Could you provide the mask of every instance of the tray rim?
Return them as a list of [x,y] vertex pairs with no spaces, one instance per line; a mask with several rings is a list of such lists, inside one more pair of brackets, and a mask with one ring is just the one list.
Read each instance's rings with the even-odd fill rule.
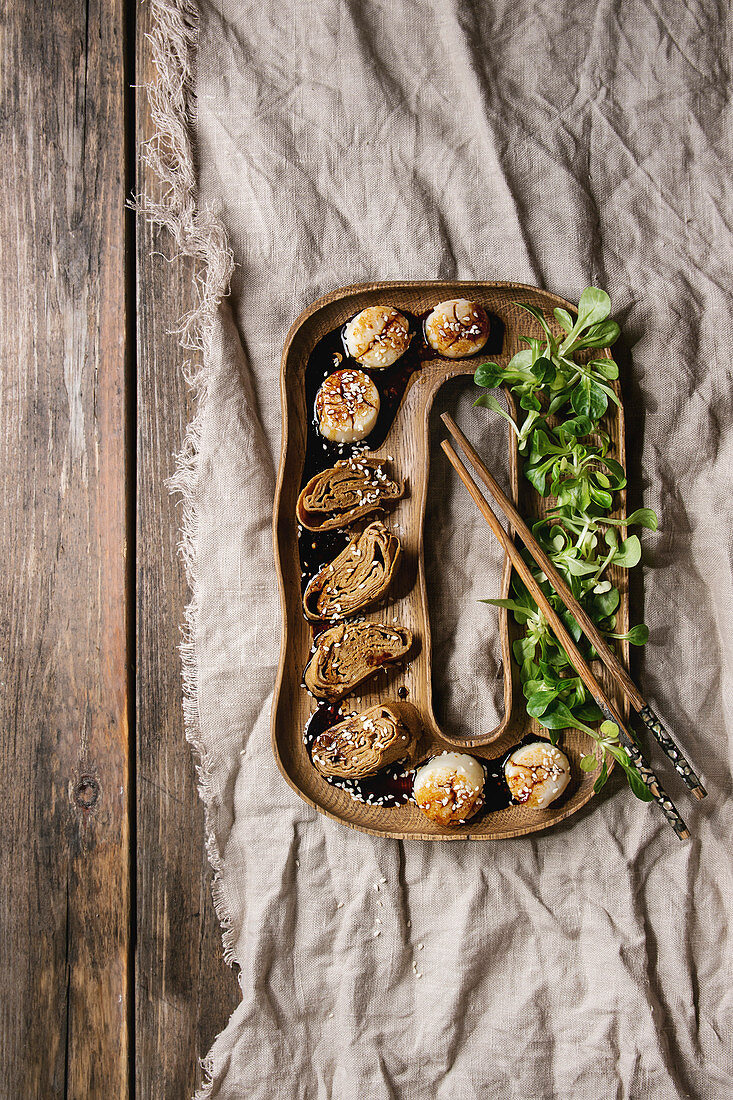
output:
[[[296,784],[284,767],[280,754],[276,732],[278,704],[283,685],[288,638],[288,622],[284,576],[278,541],[278,527],[290,430],[287,408],[285,365],[293,342],[303,325],[320,310],[352,295],[368,293],[399,287],[421,289],[436,286],[483,286],[488,288],[525,290],[546,295],[556,303],[574,311],[578,306],[556,293],[534,285],[512,280],[483,280],[479,279],[449,280],[431,279],[427,280],[380,280],[345,285],[321,296],[301,311],[288,329],[280,358],[279,383],[282,431],[280,453],[272,516],[273,549],[278,583],[278,593],[281,612],[280,647],[270,715],[270,735],[272,751],[280,773],[288,785],[305,803],[330,820],[356,831],[384,839],[404,841],[502,841],[529,835],[543,835],[584,809],[596,795],[591,785],[580,802],[561,812],[545,825],[528,825],[496,835],[464,833],[410,833],[369,827],[349,820],[317,803]],[[618,410],[620,436],[623,441],[623,464],[626,465],[625,409],[622,400]],[[626,508],[626,488],[619,493],[622,508]],[[628,643],[623,643],[624,656],[628,665]],[[608,773],[614,768],[611,760]]]

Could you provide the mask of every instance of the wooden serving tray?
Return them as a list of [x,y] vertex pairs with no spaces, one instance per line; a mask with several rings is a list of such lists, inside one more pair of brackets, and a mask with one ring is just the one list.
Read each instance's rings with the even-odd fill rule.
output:
[[[504,323],[502,352],[452,361],[435,356],[412,375],[384,444],[370,453],[392,457],[395,473],[407,479],[407,494],[389,513],[385,522],[399,533],[404,553],[398,577],[387,603],[365,617],[388,622],[395,616],[416,635],[417,652],[403,669],[375,677],[347,699],[359,711],[389,697],[395,699],[402,684],[408,690],[408,701],[418,708],[431,756],[446,749],[464,749],[481,758],[498,758],[530,732],[548,736],[538,723],[526,715],[510,649],[517,630],[505,609],[498,609],[503,665],[505,709],[501,724],[478,739],[456,738],[438,726],[432,709],[431,642],[424,562],[423,529],[429,472],[429,412],[443,383],[458,375],[472,375],[481,361],[507,362],[521,347],[518,332],[541,335],[539,325],[514,303],[521,300],[541,308],[551,324],[553,307],[575,310],[564,298],[518,283],[475,282],[384,282],[342,288],[316,301],[297,318],[287,336],[281,363],[282,447],[273,518],[274,546],[282,610],[281,650],[271,720],[273,751],[282,774],[294,790],[321,813],[345,825],[382,837],[431,840],[508,838],[543,830],[569,817],[591,799],[596,773],[582,773],[578,760],[594,746],[589,737],[577,730],[564,731],[560,743],[571,761],[572,781],[562,798],[544,812],[513,805],[449,830],[431,822],[413,803],[388,808],[361,803],[323,779],[310,762],[302,734],[316,703],[301,685],[312,642],[311,630],[302,613],[296,507],[303,472],[310,410],[306,408],[304,372],[315,343],[368,305],[386,304],[420,315],[442,300],[461,296],[475,300]],[[547,504],[520,474],[515,436],[508,428],[510,493],[524,516],[539,517]],[[612,570],[608,574],[621,593],[617,619],[619,633],[628,630],[628,594],[625,570]],[[624,463],[625,444],[623,410],[619,408],[608,424],[614,456]],[[627,709],[602,670],[595,670],[622,711]],[[502,580],[502,597],[508,593],[512,567],[505,561]],[[616,516],[625,515],[625,493],[620,493]],[[628,664],[628,644],[623,642],[622,657]]]

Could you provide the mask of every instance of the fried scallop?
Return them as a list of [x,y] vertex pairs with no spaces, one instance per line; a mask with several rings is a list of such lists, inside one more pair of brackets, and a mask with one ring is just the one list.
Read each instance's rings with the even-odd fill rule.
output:
[[567,756],[559,749],[548,741],[542,740],[521,746],[512,752],[505,765],[505,777],[514,801],[530,808],[543,809],[559,798],[566,788],[570,779],[570,765]]
[[474,815],[483,804],[485,777],[483,767],[477,759],[467,754],[452,752],[444,752],[430,760],[416,772],[413,788],[413,796],[419,808],[428,818],[442,826],[462,824]]
[[344,327],[344,340],[348,353],[360,364],[370,369],[384,369],[394,364],[408,349],[411,338],[408,320],[400,312],[391,306],[376,305],[367,307],[359,313]]
[[463,358],[477,353],[486,345],[490,332],[490,323],[486,311],[474,301],[459,298],[444,301],[435,306],[425,322],[425,334],[430,347],[442,356],[452,359]]
[[320,435],[333,442],[351,443],[363,440],[374,428],[377,422],[380,406],[379,392],[375,384],[363,371],[346,368],[328,375],[317,392],[315,403],[315,409]]

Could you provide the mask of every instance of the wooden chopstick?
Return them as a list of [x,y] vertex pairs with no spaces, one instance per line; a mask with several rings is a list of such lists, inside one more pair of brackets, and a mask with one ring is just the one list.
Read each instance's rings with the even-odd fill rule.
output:
[[565,580],[538,543],[528,526],[466,437],[449,414],[444,413],[441,418],[453,437],[459,444],[479,476],[538,565],[576,620],[628,700],[638,713],[646,728],[651,732],[694,796],[700,801],[708,793],[689,761],[652,709],[646,702],[627,671],[585,610],[573,595]]
[[619,729],[619,739],[662,812],[680,839],[689,839],[690,833],[681,816],[632,738],[614,704],[595,677],[560,618],[552,607],[514,543],[503,527],[448,440],[444,440],[441,446],[500,543],[515,569],[552,628],[576,671],[597,703],[605,718],[615,723]]

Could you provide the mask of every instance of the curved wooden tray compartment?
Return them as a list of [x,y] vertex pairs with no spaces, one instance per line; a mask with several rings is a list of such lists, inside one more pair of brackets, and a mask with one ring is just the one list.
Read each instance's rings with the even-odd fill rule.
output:
[[[412,630],[419,642],[417,653],[403,671],[390,673],[385,690],[368,683],[351,697],[360,710],[407,686],[410,702],[418,707],[432,754],[457,745],[481,757],[498,757],[530,731],[547,735],[520,705],[513,707],[516,689],[510,652],[512,626],[504,609],[499,614],[504,676],[505,714],[499,726],[477,739],[454,738],[439,728],[433,713],[430,631],[423,551],[423,524],[428,487],[430,409],[441,386],[456,375],[472,375],[480,361],[506,362],[522,347],[517,332],[534,332],[535,322],[514,304],[520,299],[540,307],[551,321],[553,307],[574,308],[565,299],[525,284],[486,282],[386,282],[342,288],[318,300],[298,317],[288,333],[281,362],[282,447],[273,518],[274,546],[282,609],[281,652],[272,710],[272,744],[277,763],[285,779],[302,798],[320,812],[345,825],[388,838],[437,840],[506,838],[543,830],[571,816],[592,798],[594,775],[581,772],[577,762],[593,745],[580,731],[564,731],[563,746],[570,759],[574,778],[560,803],[543,813],[513,805],[448,831],[432,823],[412,804],[388,808],[360,803],[322,778],[311,765],[303,740],[303,730],[315,703],[300,684],[311,646],[311,632],[302,615],[299,558],[295,508],[301,482],[307,436],[304,377],[308,358],[316,342],[369,304],[384,302],[419,315],[442,299],[460,296],[475,299],[504,322],[502,353],[453,362],[436,356],[412,376],[384,444],[372,453],[392,456],[396,470],[408,480],[408,494],[389,515],[388,524],[401,535],[404,557],[387,612]],[[513,434],[509,432],[510,492],[524,515],[539,516],[545,504],[518,473],[519,463]],[[622,633],[628,629],[628,593],[624,571],[610,573],[622,596],[617,619]],[[614,453],[623,463],[625,446],[622,409],[610,426]],[[627,707],[600,670],[602,680],[623,711]],[[505,561],[501,593],[508,592],[511,570]],[[618,515],[625,515],[625,493],[620,494]],[[384,620],[384,607],[367,617]],[[628,663],[628,645],[624,643],[622,657]]]

